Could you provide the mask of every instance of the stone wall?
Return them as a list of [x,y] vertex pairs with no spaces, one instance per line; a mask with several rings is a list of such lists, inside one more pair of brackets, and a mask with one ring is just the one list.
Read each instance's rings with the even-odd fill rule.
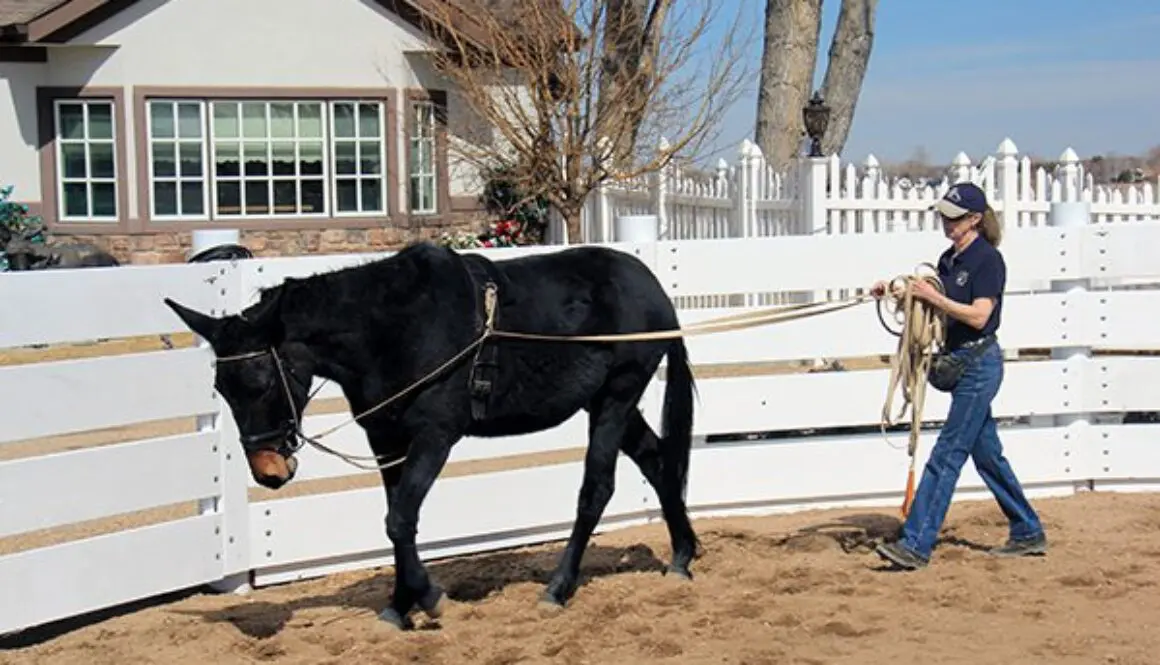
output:
[[[357,229],[325,228],[297,230],[241,230],[240,243],[248,248],[257,256],[284,256],[373,252],[395,250],[412,241],[438,238],[442,233],[464,230],[474,232],[482,231],[486,217],[484,211],[472,211],[432,220],[428,223]],[[191,246],[191,232],[152,232],[132,235],[118,234],[86,235],[51,234],[52,242],[78,242],[91,243],[112,254],[123,264],[185,263]]]

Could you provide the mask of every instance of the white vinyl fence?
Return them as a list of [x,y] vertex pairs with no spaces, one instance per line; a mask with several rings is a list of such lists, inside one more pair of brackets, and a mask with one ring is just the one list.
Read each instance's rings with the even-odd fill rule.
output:
[[1067,147],[1052,170],[1034,165],[1029,155],[1020,156],[1014,142],[1005,138],[993,154],[974,165],[965,153],[958,153],[939,182],[921,183],[887,173],[872,154],[860,166],[837,157],[803,158],[789,172],[777,172],[767,165],[757,145],[744,140],[733,165],[720,159],[713,174],[691,175],[674,167],[627,182],[611,182],[592,193],[583,210],[582,224],[585,242],[615,241],[615,218],[627,215],[657,215],[662,240],[818,234],[835,234],[941,230],[929,207],[952,183],[969,180],[981,185],[1008,228],[1044,225],[1051,202],[1091,201],[1094,223],[1160,220],[1160,181],[1120,185],[1096,184],[1085,171],[1077,154]]
[[[205,264],[11,273],[0,276],[0,400],[5,407],[0,430],[0,634],[195,585],[212,584],[224,589],[264,584],[389,563],[392,555],[383,527],[385,499],[373,476],[306,448],[295,484],[280,493],[258,489],[249,477],[233,420],[212,388],[212,354],[205,347],[114,347],[101,357],[68,357],[26,347],[113,338],[112,344],[187,331],[161,300],[166,296],[212,313],[236,312],[255,299],[257,287],[366,260],[372,256],[324,256]],[[1053,349],[1052,359],[1010,363],[996,407],[1009,457],[1033,496],[1070,494],[1078,489],[1155,491],[1160,480],[1159,426],[1125,422],[1125,413],[1160,411],[1160,358],[1115,350],[1160,350],[1160,290],[1107,288],[1116,278],[1157,278],[1160,222],[1069,228],[1030,226],[1011,231],[1003,248],[1010,267],[1002,340],[1007,349]],[[886,440],[876,431],[888,370],[872,370],[701,377],[688,501],[695,516],[760,513],[826,506],[898,506],[905,478],[904,432]],[[946,241],[937,235],[915,233],[734,238],[615,245],[651,266],[673,298],[782,290],[848,290],[905,271],[937,255]],[[467,471],[438,481],[423,509],[419,538],[425,559],[558,539],[571,525],[582,469],[578,461],[542,462],[524,469]],[[893,352],[895,340],[881,328],[871,304],[764,328],[688,338],[692,358],[698,366],[877,357]],[[584,448],[586,425],[580,416],[553,430],[518,438],[462,441],[451,463]],[[601,530],[659,521],[658,502],[633,465],[623,461]],[[348,415],[332,384],[314,400],[333,409],[312,411],[303,429],[314,434]],[[367,454],[358,426],[344,428],[326,442],[342,451]],[[967,464],[958,497],[986,496],[981,480]],[[657,380],[641,407],[656,424],[663,385]],[[685,324],[742,310],[681,310]],[[947,396],[933,393],[926,408],[930,421],[943,418]],[[498,259],[559,249],[483,250]],[[1045,284],[1071,289],[1029,292],[1029,285]],[[923,437],[920,457],[926,457],[935,433]],[[71,353],[99,347],[69,346]]]

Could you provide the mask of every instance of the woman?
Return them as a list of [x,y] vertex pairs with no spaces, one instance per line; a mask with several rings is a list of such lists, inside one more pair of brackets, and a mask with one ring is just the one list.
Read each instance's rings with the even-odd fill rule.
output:
[[[946,343],[948,351],[968,361],[966,369],[952,391],[952,401],[948,416],[927,462],[909,514],[897,541],[878,546],[877,554],[901,568],[913,570],[927,566],[962,468],[969,456],[1010,522],[1008,542],[990,552],[1004,557],[1046,553],[1046,539],[1039,517],[1027,500],[1019,482],[1004,455],[990,406],[1003,380],[1003,355],[995,335],[1000,325],[1006,274],[1005,260],[997,249],[1002,230],[981,189],[970,183],[958,183],[932,207],[941,215],[944,233],[952,244],[938,260],[938,273],[946,292],[945,296],[924,280],[914,282],[914,296],[947,314]],[[878,281],[871,290],[877,298],[885,295],[886,283]]]

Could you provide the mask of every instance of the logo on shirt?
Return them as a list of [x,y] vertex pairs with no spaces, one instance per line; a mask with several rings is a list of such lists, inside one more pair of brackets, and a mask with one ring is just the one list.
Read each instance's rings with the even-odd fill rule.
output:
[[957,273],[955,277],[955,284],[961,287],[965,285],[969,278],[969,274],[967,270],[962,270]]

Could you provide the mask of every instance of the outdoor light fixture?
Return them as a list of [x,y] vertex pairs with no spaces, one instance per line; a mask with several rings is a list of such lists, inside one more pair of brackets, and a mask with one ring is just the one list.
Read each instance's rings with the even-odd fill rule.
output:
[[815,91],[807,106],[803,107],[803,118],[806,131],[811,140],[809,157],[823,157],[820,142],[828,125],[830,109],[821,98],[819,91]]

